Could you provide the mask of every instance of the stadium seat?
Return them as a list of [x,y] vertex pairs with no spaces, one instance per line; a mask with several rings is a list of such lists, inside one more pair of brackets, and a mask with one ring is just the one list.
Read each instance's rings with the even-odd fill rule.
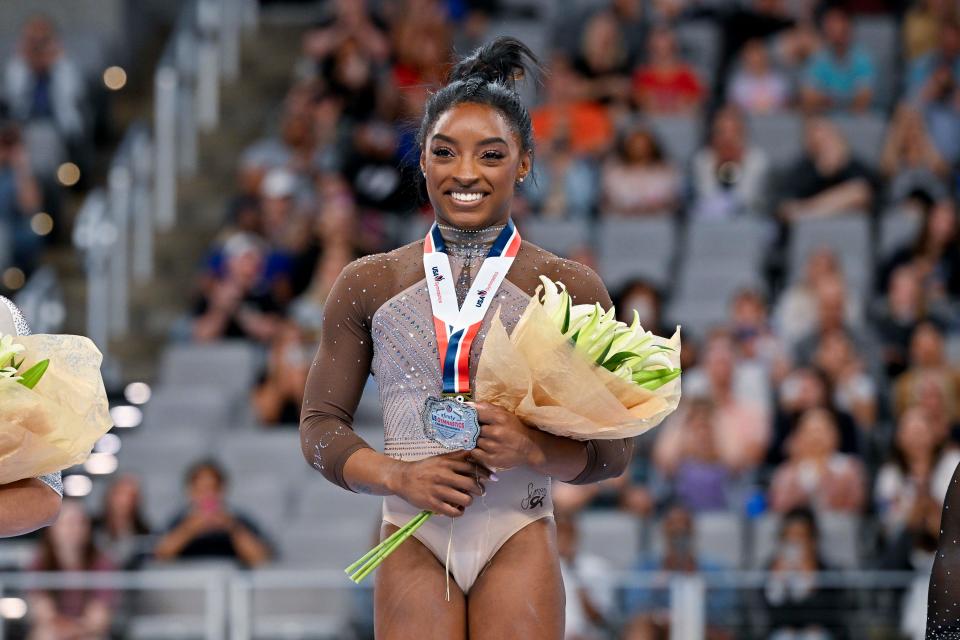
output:
[[599,225],[597,245],[599,270],[609,290],[615,291],[629,280],[638,277],[647,278],[662,286],[667,284],[675,248],[675,227],[673,217],[659,216],[651,219],[605,219]]
[[230,425],[232,417],[236,412],[241,396],[232,396],[224,392],[223,388],[215,385],[174,387],[166,386],[154,390],[152,398],[144,407],[144,421],[140,429],[147,430],[153,435],[179,433],[185,431],[204,434],[210,438],[216,435],[217,431]]
[[299,431],[293,428],[280,427],[267,431],[258,430],[237,432],[225,439],[217,448],[218,457],[223,461],[228,471],[235,477],[239,474],[289,474],[294,470],[299,471],[305,463],[301,453]]
[[262,348],[249,342],[241,340],[225,340],[216,343],[202,344],[191,343],[170,345],[164,352],[161,358],[159,378],[162,384],[170,387],[215,386],[227,393],[243,393],[252,388],[264,359]]
[[893,252],[914,240],[921,229],[923,219],[916,212],[903,208],[887,210],[883,215],[880,222],[880,233],[878,259],[883,260],[891,256]]
[[[744,563],[744,544],[743,525],[739,516],[731,512],[705,512],[694,515],[694,526],[697,554],[700,559],[720,564],[724,568],[733,569],[740,568]],[[665,543],[660,523],[656,524],[653,534],[653,552],[656,557],[662,555]]]
[[[829,567],[837,569],[855,569],[861,566],[860,546],[858,536],[860,521],[858,516],[842,513],[822,513],[817,516],[818,527],[820,535],[820,554]],[[761,570],[768,565],[776,549],[780,523],[780,515],[768,512],[753,522],[752,553],[749,562],[750,569]]]
[[800,219],[792,225],[789,255],[789,281],[794,282],[802,277],[804,265],[809,254],[820,247],[831,247],[840,260],[849,291],[862,299],[864,293],[869,292],[873,270],[873,257],[869,216],[863,213],[851,213],[832,218],[820,219]]
[[777,168],[784,168],[800,158],[803,152],[803,122],[799,115],[792,113],[776,113],[767,115],[757,115],[749,117],[749,125],[751,142],[766,153],[772,165]]
[[681,168],[685,167],[703,141],[702,123],[698,116],[690,115],[666,116],[652,116],[646,119],[654,132],[668,159]]
[[644,522],[634,515],[619,511],[587,511],[582,513],[578,522],[581,553],[596,555],[608,560],[614,566],[623,566],[637,557],[640,551],[641,531]]
[[893,102],[899,74],[897,66],[897,57],[900,50],[897,24],[893,17],[885,16],[859,16],[853,20],[853,41],[861,45],[871,54],[876,70],[876,79],[874,105],[880,110],[886,110]]
[[878,165],[887,127],[886,119],[877,113],[868,112],[855,114],[838,114],[831,117],[831,121],[836,125],[850,146],[853,156],[868,166],[874,168]]
[[768,245],[776,231],[768,220],[752,216],[743,216],[728,220],[691,220],[687,226],[684,250],[685,260],[689,263],[715,264],[719,262],[730,264],[745,265],[752,269],[758,268]]
[[714,83],[717,62],[719,58],[721,44],[721,34],[719,26],[713,22],[700,20],[700,21],[683,22],[677,27],[676,34],[683,58],[694,66],[708,94]]
[[562,257],[566,257],[570,254],[571,250],[584,245],[591,245],[591,236],[589,227],[587,222],[583,220],[553,220],[532,218],[524,221],[520,229],[522,236],[528,241]]

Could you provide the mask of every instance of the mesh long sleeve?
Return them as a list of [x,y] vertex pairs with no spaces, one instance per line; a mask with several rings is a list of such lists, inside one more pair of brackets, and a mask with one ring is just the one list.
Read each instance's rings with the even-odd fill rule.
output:
[[942,514],[939,541],[929,587],[926,638],[930,640],[953,640],[960,639],[960,465],[954,472],[945,500]]
[[356,451],[370,446],[352,429],[354,415],[370,370],[372,351],[368,316],[361,293],[366,287],[364,261],[358,261],[345,268],[334,285],[325,304],[319,347],[307,378],[300,422],[301,448],[306,461],[332,482],[350,490],[343,476],[343,467],[348,457]]

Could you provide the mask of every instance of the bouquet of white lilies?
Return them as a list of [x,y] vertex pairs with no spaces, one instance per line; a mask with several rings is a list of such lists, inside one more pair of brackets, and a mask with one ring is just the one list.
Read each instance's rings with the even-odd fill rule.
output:
[[91,340],[81,336],[37,334],[25,336],[0,336],[0,485],[61,470],[84,461],[96,441],[112,427],[106,394],[100,373],[101,355]]
[[668,340],[641,327],[636,311],[631,326],[616,320],[614,307],[605,310],[599,304],[574,305],[565,285],[541,276],[541,283],[514,330],[509,336],[498,317],[494,318],[485,340],[476,375],[476,397],[511,411],[527,423],[554,434],[579,439],[615,439],[635,436],[657,425],[676,408],[680,398],[680,327]]

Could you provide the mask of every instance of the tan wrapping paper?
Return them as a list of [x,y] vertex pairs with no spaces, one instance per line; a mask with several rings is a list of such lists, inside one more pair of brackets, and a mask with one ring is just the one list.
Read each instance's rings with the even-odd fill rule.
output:
[[47,370],[33,391],[11,380],[0,379],[0,485],[53,472],[84,462],[96,441],[112,427],[107,398],[100,372],[102,356],[92,341],[83,336],[38,334],[14,337],[14,342],[26,346],[20,371],[25,371],[39,361],[49,357],[50,362]]
[[[476,398],[497,405],[514,413],[525,422],[553,434],[581,440],[598,439],[617,439],[636,436],[656,426],[677,408],[680,398],[680,377],[655,391],[649,391],[619,378],[607,370],[588,361],[552,323],[535,298],[528,306],[512,334],[508,335],[497,313],[486,336],[478,365],[475,383]],[[669,356],[674,367],[679,367],[679,332],[669,342],[677,347]]]

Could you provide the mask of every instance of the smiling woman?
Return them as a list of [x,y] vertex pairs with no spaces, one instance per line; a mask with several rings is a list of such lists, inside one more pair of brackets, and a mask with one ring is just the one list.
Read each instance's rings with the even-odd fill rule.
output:
[[[455,65],[448,83],[429,98],[419,133],[420,165],[436,221],[424,240],[354,262],[341,273],[328,298],[320,345],[307,381],[301,421],[301,445],[307,461],[331,481],[349,490],[384,496],[382,537],[387,538],[424,509],[435,514],[381,564],[374,584],[377,638],[563,638],[564,595],[555,541],[551,478],[584,485],[622,474],[632,454],[632,440],[578,441],[550,435],[483,401],[469,402],[481,348],[496,313],[509,333],[513,330],[543,275],[566,284],[575,304],[612,304],[599,277],[587,267],[560,258],[522,240],[510,217],[515,188],[529,173],[534,159],[530,116],[514,88],[515,81],[539,68],[528,47],[513,38],[498,38]],[[385,454],[374,451],[352,430],[353,415],[369,373],[378,378],[385,429]]]

